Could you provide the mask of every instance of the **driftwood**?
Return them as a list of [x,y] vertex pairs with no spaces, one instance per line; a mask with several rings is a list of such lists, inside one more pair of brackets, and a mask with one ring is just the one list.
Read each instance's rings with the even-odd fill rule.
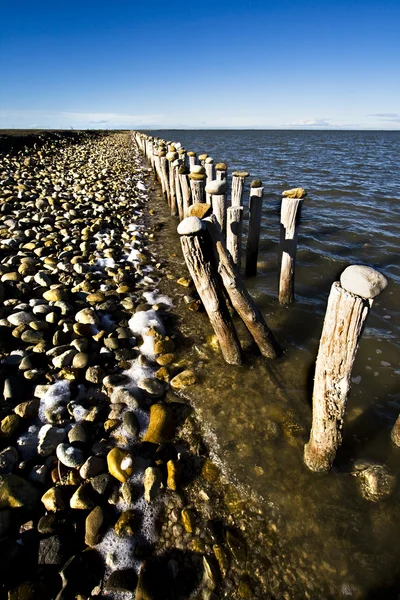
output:
[[235,206],[227,209],[226,241],[228,250],[237,269],[240,273],[241,261],[242,237],[243,207],[239,206]]
[[218,271],[233,307],[245,324],[260,350],[262,355],[269,358],[275,358],[282,352],[272,333],[269,329],[261,313],[257,308],[254,302],[243,283],[242,279],[235,266],[229,253],[226,248],[218,222],[214,214],[204,220],[209,235],[211,239]]
[[294,299],[294,288],[295,266],[299,226],[302,205],[306,192],[301,188],[296,188],[293,190],[289,190],[283,193],[286,197],[282,197],[281,214],[280,241],[280,268],[279,291],[279,302],[282,304],[290,304]]
[[249,218],[248,233],[246,249],[246,259],[245,272],[246,276],[255,276],[257,273],[257,263],[259,247],[259,242],[261,226],[262,205],[263,193],[262,181],[256,180],[252,182],[250,189],[249,210]]
[[219,342],[224,359],[230,364],[236,365],[241,364],[241,353],[240,344],[221,289],[219,284],[213,256],[208,247],[205,237],[205,223],[196,217],[188,217],[181,222],[178,227],[178,232],[181,236],[181,244],[186,263],[198,293],[202,301]]
[[[336,281],[332,286],[327,307],[316,364],[313,395],[313,406],[312,427],[309,441],[304,447],[304,462],[310,470],[317,472],[327,472],[331,467],[342,439],[342,427],[350,385],[352,368],[365,322],[374,298],[386,287],[387,281],[381,274],[368,267],[358,266],[350,266],[343,272],[340,283]],[[362,292],[362,296],[356,292]]]

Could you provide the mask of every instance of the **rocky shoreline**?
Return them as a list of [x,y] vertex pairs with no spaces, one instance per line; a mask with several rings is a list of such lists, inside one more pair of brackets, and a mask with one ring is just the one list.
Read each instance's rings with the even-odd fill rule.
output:
[[98,134],[83,133],[72,136],[59,135],[21,149],[17,146],[1,155],[0,220],[0,368],[3,396],[0,415],[0,501],[1,593],[4,598],[163,598],[267,598],[265,575],[253,565],[244,538],[243,503],[212,463],[191,407],[176,392],[196,381],[196,371],[175,353],[176,333],[173,327],[173,301],[158,291],[158,282],[167,275],[163,261],[151,251],[157,232],[149,190],[152,179],[128,133]]

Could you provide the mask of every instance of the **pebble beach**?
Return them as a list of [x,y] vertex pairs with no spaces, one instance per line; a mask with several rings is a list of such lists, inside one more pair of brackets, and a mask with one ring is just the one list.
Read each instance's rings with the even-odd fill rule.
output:
[[[160,280],[178,280],[183,290],[191,282],[169,271],[164,260],[152,250],[158,232],[151,201],[157,187],[150,169],[144,163],[129,132],[108,134],[80,133],[72,137],[61,134],[33,137],[26,147],[10,141],[0,157],[0,367],[2,392],[0,434],[0,500],[1,592],[3,598],[137,598],[197,598],[202,599],[267,597],[262,574],[247,551],[242,516],[243,508],[211,459],[192,410],[181,396],[181,391],[196,382],[196,370],[178,354],[174,317],[174,299],[159,290]],[[197,310],[200,304],[194,297],[188,305]]]

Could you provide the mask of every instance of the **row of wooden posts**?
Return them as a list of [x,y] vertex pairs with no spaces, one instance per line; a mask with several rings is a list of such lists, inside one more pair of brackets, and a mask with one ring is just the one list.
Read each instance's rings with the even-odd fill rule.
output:
[[[203,164],[197,166],[195,153],[183,150],[179,144],[168,143],[135,131],[133,135],[139,148],[147,158],[160,182],[172,214],[180,219],[178,230],[185,259],[192,278],[218,339],[223,356],[228,363],[236,365],[241,363],[242,357],[240,344],[227,305],[227,299],[243,321],[264,356],[271,359],[281,355],[280,347],[247,290],[240,275],[240,250],[243,209],[241,203],[246,173],[232,173],[231,207],[226,208],[227,172],[225,163],[218,163],[214,173],[212,160],[205,154],[198,157]],[[328,301],[316,364],[313,394],[313,412],[310,438],[304,449],[304,462],[311,471],[324,473],[330,470],[342,439],[342,427],[350,386],[352,368],[366,319],[375,298],[388,285],[385,276],[368,266],[352,265],[344,270],[339,281],[333,283]],[[280,301],[287,303],[293,300],[294,269],[300,210],[305,193],[302,188],[296,188],[284,194],[281,213],[281,254]],[[260,228],[263,190],[261,182],[256,180],[251,184],[249,211],[249,233],[246,256],[246,271],[256,268]],[[392,440],[400,446],[400,416],[392,433]],[[189,161],[191,172],[186,171],[185,156]]]
[[[172,216],[176,216],[181,220],[189,216],[205,217],[212,212],[218,221],[225,243],[237,270],[241,271],[242,253],[242,229],[244,213],[243,198],[245,182],[250,173],[244,171],[234,171],[231,178],[230,203],[228,207],[228,175],[227,164],[223,162],[214,164],[213,158],[204,153],[197,156],[195,152],[187,151],[178,143],[167,143],[162,140],[137,134],[136,141],[139,147],[148,160],[160,182]],[[301,187],[283,192],[281,210],[279,300],[283,304],[290,304],[294,298],[294,283],[295,261],[300,215],[303,202],[306,192]],[[245,275],[248,277],[257,275],[257,269],[264,189],[262,183],[258,178],[251,181],[248,208],[248,230],[245,257]]]

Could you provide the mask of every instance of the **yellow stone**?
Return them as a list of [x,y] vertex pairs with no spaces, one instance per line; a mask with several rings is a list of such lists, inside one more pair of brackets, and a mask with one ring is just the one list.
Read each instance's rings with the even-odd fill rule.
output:
[[134,459],[132,455],[127,451],[119,448],[114,448],[107,454],[107,460],[108,470],[111,475],[124,484],[128,479],[134,472]]
[[177,481],[178,467],[177,462],[173,460],[169,460],[167,463],[167,486],[170,490],[175,491],[177,490]]
[[153,404],[150,408],[150,420],[148,428],[142,440],[144,442],[159,444],[169,440],[173,437],[175,428],[173,419],[166,407],[160,404]]
[[184,509],[181,511],[181,515],[182,523],[187,533],[193,533],[194,528],[195,526],[195,522],[193,513],[189,510],[188,509]]
[[299,199],[303,198],[308,195],[307,194],[307,193],[303,188],[299,187],[298,188],[294,188],[289,190],[286,190],[282,192],[282,196],[285,197],[295,199]]
[[192,370],[188,369],[176,375],[170,382],[170,386],[174,389],[179,390],[189,386],[196,384],[196,378],[195,374]]

